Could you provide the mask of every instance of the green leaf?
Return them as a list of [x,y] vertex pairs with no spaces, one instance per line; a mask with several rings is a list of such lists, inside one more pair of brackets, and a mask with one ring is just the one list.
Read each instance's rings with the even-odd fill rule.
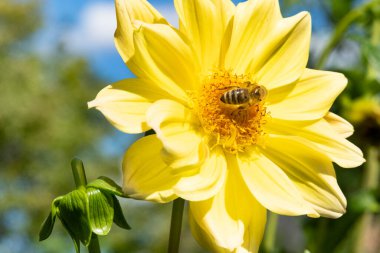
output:
[[380,204],[377,202],[375,194],[373,191],[366,190],[362,190],[354,194],[351,199],[350,198],[352,211],[359,213],[370,212],[374,213],[378,213],[380,210]]
[[109,194],[98,189],[92,187],[88,187],[87,192],[89,203],[89,223],[93,233],[100,235],[107,235],[109,232],[113,223],[114,211],[113,204],[114,206],[112,195]]
[[131,229],[131,228],[127,222],[123,214],[122,209],[118,200],[114,195],[112,195],[113,199],[114,207],[114,218],[113,220],[116,225],[120,227],[128,230]]
[[55,222],[57,211],[58,210],[57,208],[59,204],[59,202],[62,197],[58,197],[53,201],[51,206],[51,210],[48,217],[46,218],[41,227],[39,234],[39,241],[42,241],[46,239],[51,235]]
[[64,196],[61,200],[59,204],[58,214],[63,224],[73,239],[75,241],[79,240],[86,246],[88,246],[90,242],[91,236],[91,230],[90,226],[88,222],[88,199],[87,194],[84,187],[82,187],[76,190],[75,190]]
[[125,197],[123,193],[122,188],[113,181],[112,179],[102,176],[103,177],[100,177],[94,181],[88,184],[87,187],[91,187],[102,190],[102,191],[117,195],[118,196]]

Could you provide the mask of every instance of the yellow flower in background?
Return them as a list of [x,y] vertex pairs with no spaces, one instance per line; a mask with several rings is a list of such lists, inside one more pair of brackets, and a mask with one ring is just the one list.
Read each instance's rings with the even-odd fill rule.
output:
[[116,0],[117,26],[115,41],[119,53],[136,78],[122,80],[103,89],[89,105],[101,111],[114,126],[127,133],[139,133],[153,129],[157,134],[144,137],[133,144],[125,154],[123,165],[124,190],[130,197],[159,202],[169,202],[179,197],[190,201],[190,222],[194,236],[202,245],[216,252],[257,252],[263,235],[266,219],[266,210],[285,215],[305,215],[337,218],[345,212],[346,200],[337,183],[332,161],[345,168],[357,167],[364,162],[361,151],[346,139],[354,130],[346,120],[328,111],[334,100],[346,86],[346,78],[338,73],[306,69],[312,27],[310,16],[306,11],[287,19],[281,16],[278,0],[251,0],[235,6],[230,0],[174,0],[179,19],[179,29],[174,28],[145,0]]
[[353,124],[357,130],[356,134],[356,138],[366,146],[380,146],[380,96],[366,95],[353,100],[346,98],[343,102],[343,113]]

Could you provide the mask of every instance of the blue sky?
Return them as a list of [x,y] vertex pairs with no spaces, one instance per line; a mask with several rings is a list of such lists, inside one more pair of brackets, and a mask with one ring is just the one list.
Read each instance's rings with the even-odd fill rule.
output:
[[[43,12],[46,24],[41,31],[39,40],[49,41],[52,47],[57,43],[63,44],[66,49],[73,54],[82,55],[88,58],[94,70],[108,82],[113,82],[123,78],[132,76],[131,72],[127,69],[118,54],[113,43],[113,35],[116,25],[116,20],[114,10],[114,0],[67,0],[63,1],[59,0],[45,0]],[[172,1],[161,1],[155,0],[150,2],[166,17],[174,24],[177,22]],[[39,43],[39,51],[45,52],[50,50],[46,43]]]

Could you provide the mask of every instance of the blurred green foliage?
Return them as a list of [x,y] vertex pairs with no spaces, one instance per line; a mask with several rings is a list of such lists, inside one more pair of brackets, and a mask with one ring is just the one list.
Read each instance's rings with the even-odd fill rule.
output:
[[[380,217],[379,213],[380,193],[379,177],[380,163],[379,151],[380,147],[380,114],[379,110],[380,82],[380,1],[336,1],[322,0],[317,5],[325,12],[331,33],[329,37],[330,42],[335,40],[336,44],[321,53],[328,53],[326,65],[322,66],[326,69],[344,73],[348,79],[348,86],[335,103],[333,109],[337,113],[343,116],[353,123],[356,130],[354,134],[350,139],[363,150],[367,162],[360,168],[350,170],[336,169],[338,181],[348,200],[347,213],[337,220],[327,219],[305,219],[302,228],[306,236],[305,238],[304,247],[315,253],[323,252],[340,253],[380,253]],[[342,58],[348,54],[352,54],[351,61],[343,64],[336,64],[340,57]],[[369,100],[374,103],[362,103],[363,98]],[[310,62],[310,66],[315,66],[318,62]],[[304,1],[298,1],[299,5]]]
[[[0,5],[0,127],[0,244],[0,252],[22,252],[17,249],[34,244],[41,223],[51,200],[57,195],[72,188],[72,178],[69,163],[73,156],[78,155],[88,158],[91,152],[91,165],[100,172],[109,166],[109,161],[101,154],[96,145],[106,133],[107,129],[97,115],[88,111],[86,102],[92,98],[103,84],[91,71],[85,60],[78,57],[69,56],[59,49],[52,55],[45,57],[31,51],[30,38],[42,23],[39,3],[35,1],[23,1],[1,0]],[[19,226],[13,225],[19,219]],[[7,244],[15,248],[7,247]]]
[[[10,36],[0,36],[5,39],[0,45],[0,109],[0,161],[2,186],[13,195],[19,194],[26,197],[22,202],[8,198],[2,198],[0,208],[4,209],[11,205],[14,206],[27,204],[43,208],[45,203],[41,203],[45,198],[50,196],[50,189],[68,188],[60,177],[63,170],[75,154],[81,154],[84,149],[89,150],[93,149],[91,145],[105,133],[105,129],[86,108],[86,102],[100,85],[100,81],[96,79],[83,59],[70,57],[60,53],[45,59],[27,50],[19,39],[31,34],[24,29],[24,24],[29,24],[34,29],[38,28],[31,25],[35,21],[28,19],[38,17],[38,9],[29,4],[13,3],[9,1],[3,1],[1,6],[8,2],[7,9],[1,9],[1,27],[7,27],[7,21],[12,24],[7,28],[12,32]],[[35,191],[37,200],[32,199],[24,193],[30,190]],[[29,13],[15,19],[6,17],[14,15],[12,9],[17,13]],[[2,33],[7,35],[6,30],[1,29]],[[8,38],[13,38],[13,44]],[[37,184],[41,188],[34,188]]]
[[[14,42],[19,42],[28,37],[32,33],[38,29],[41,22],[41,17],[39,14],[39,5],[37,1],[30,1],[24,4],[11,4],[15,1],[4,0],[0,2],[0,48],[2,53],[11,47],[14,47]],[[28,15],[33,14],[35,15]]]

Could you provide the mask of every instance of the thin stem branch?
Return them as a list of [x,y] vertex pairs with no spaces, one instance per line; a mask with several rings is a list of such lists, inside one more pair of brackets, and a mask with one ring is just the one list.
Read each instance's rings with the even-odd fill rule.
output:
[[181,235],[182,221],[184,206],[185,201],[180,198],[175,199],[173,202],[170,231],[169,240],[168,253],[178,253],[179,251],[180,239]]
[[357,8],[352,10],[343,17],[336,27],[335,31],[327,45],[321,54],[321,55],[316,65],[317,68],[319,69],[323,68],[332,50],[336,47],[351,24],[361,17],[363,13],[364,12],[376,4],[379,4],[380,2],[379,0],[373,0],[371,1],[366,3]]
[[[83,163],[80,159],[76,158],[74,158],[71,162],[72,171],[77,189],[81,187],[85,187],[87,184],[87,180],[85,172]],[[96,234],[92,233],[90,243],[87,248],[89,253],[100,253],[100,247],[98,237]]]

